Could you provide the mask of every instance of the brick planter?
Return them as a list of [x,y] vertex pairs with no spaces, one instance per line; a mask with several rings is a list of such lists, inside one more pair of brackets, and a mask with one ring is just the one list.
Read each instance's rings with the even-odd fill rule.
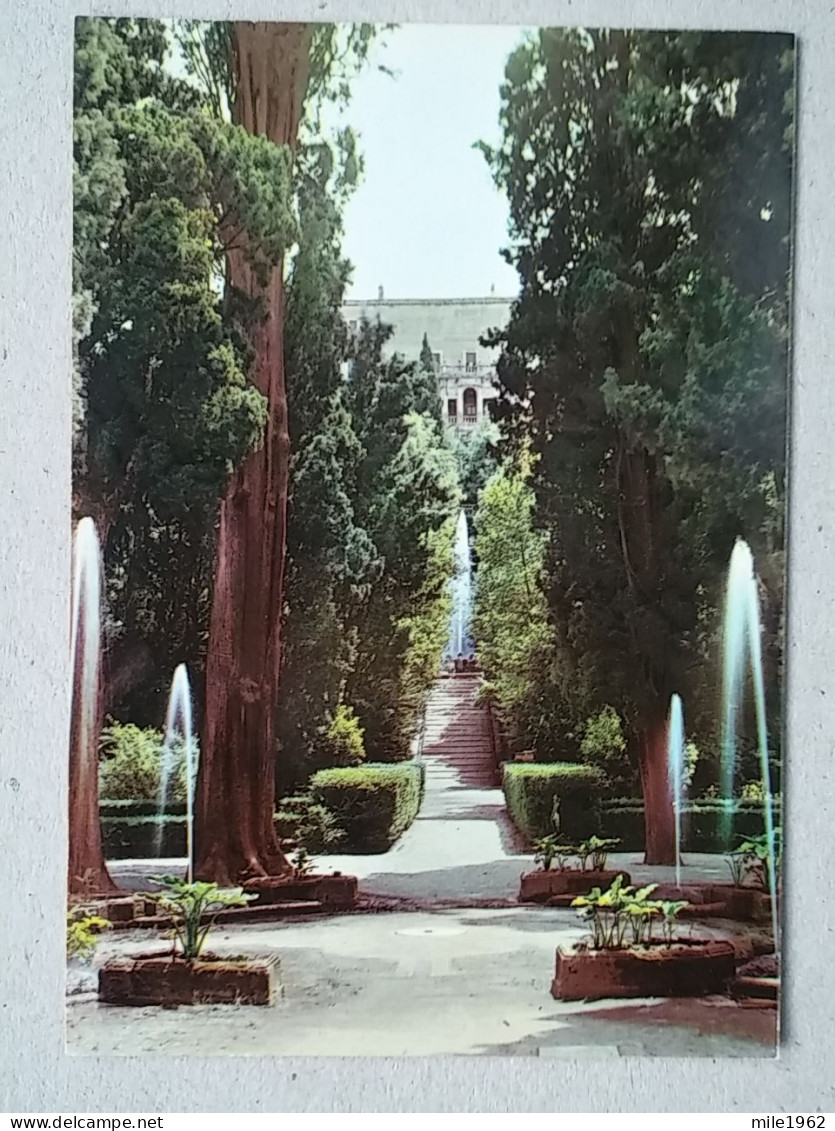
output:
[[100,1001],[110,1004],[127,1006],[220,1004],[269,1005],[280,991],[277,957],[225,958],[207,954],[192,964],[165,954],[118,958],[108,961],[99,970],[98,996]]
[[771,897],[768,893],[754,887],[729,883],[686,883],[678,887],[671,884],[660,884],[653,894],[653,898],[664,899],[683,899],[693,906],[682,912],[688,917],[718,917],[758,924],[769,924],[771,920]]
[[669,948],[663,945],[619,950],[569,951],[559,948],[556,955],[556,970],[551,989],[553,997],[562,1000],[593,1000],[603,998],[668,997],[698,996],[726,992],[735,975],[735,955],[733,945],[722,940],[698,943],[675,943]]
[[156,914],[156,906],[153,901],[146,899],[141,893],[126,896],[79,902],[91,914],[97,915],[107,920],[117,927],[131,924],[136,918]]
[[595,886],[605,890],[609,888],[619,874],[623,877],[624,886],[630,883],[630,876],[622,871],[582,871],[578,869],[540,870],[523,873],[520,882],[519,901],[524,902],[545,902],[563,896],[568,904],[575,896],[588,894]]
[[358,882],[355,876],[333,875],[309,875],[301,877],[268,877],[251,880],[244,885],[245,891],[258,896],[258,905],[308,901],[321,903],[324,909],[345,910],[355,907],[358,896]]
[[772,918],[771,898],[769,893],[751,887],[728,884],[729,885],[714,885],[711,890],[713,899],[725,901],[725,917],[741,921],[761,924],[770,923]]

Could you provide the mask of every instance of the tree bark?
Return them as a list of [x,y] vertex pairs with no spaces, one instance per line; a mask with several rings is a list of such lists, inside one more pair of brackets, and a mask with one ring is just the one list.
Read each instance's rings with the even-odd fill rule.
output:
[[640,773],[644,807],[645,831],[645,864],[671,865],[675,863],[675,825],[667,757],[667,719],[661,718],[645,726],[639,734],[640,754]]
[[[284,874],[292,867],[280,849],[273,825],[275,766],[275,715],[279,678],[287,499],[290,456],[284,364],[284,262],[275,265],[265,283],[257,277],[240,245],[227,255],[227,285],[258,301],[264,314],[254,333],[252,381],[267,399],[267,421],[263,446],[249,455],[232,479],[220,509],[206,675],[205,709],[196,806],[196,876],[228,884],[256,876]],[[276,144],[294,149],[308,77],[311,24],[235,23],[233,41],[236,86],[233,120],[253,134],[266,136]]]
[[[639,763],[645,818],[645,863],[675,865],[675,828],[668,768],[666,706],[669,699],[665,657],[649,654],[645,643],[636,638],[634,661],[641,669],[640,677],[643,687],[638,698],[646,700],[638,726]],[[624,439],[616,462],[618,483],[618,522],[623,561],[628,585],[634,596],[637,610],[645,603],[652,604],[662,583],[654,515],[654,462],[650,454],[641,446],[628,446]]]

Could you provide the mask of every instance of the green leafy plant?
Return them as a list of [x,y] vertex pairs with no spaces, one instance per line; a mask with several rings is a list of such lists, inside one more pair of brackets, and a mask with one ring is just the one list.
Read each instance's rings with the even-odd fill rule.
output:
[[183,958],[188,962],[194,962],[199,958],[218,912],[228,907],[243,906],[256,897],[244,892],[242,888],[222,889],[214,882],[188,882],[169,875],[151,878],[164,890],[144,894],[146,898],[155,901],[162,912],[171,916],[176,940],[181,944]]
[[727,854],[725,858],[730,871],[733,884],[741,887],[748,872],[749,858],[747,854],[738,849]]
[[593,835],[581,846],[585,851],[586,857],[590,858],[592,871],[604,871],[609,852],[613,850],[621,842],[616,838],[603,838]]
[[98,915],[88,913],[84,906],[76,906],[67,911],[66,937],[67,955],[85,962],[91,960],[100,940],[100,936],[103,931],[110,929],[111,923],[106,919]]
[[586,895],[576,897],[571,905],[590,921],[592,932],[591,943],[592,949],[619,949],[627,945],[652,945],[655,941],[652,935],[653,921],[660,918],[662,922],[662,940],[665,946],[671,946],[674,939],[676,920],[682,909],[689,905],[684,901],[653,900],[649,898],[658,886],[651,884],[638,889],[623,883],[623,877],[619,875],[605,893],[597,886]]
[[556,835],[551,834],[537,839],[533,845],[535,852],[534,863],[546,871],[551,869],[552,863],[556,860],[560,871],[565,870],[569,860],[576,855],[576,847],[561,843]]
[[664,935],[664,941],[668,947],[672,945],[677,917],[684,908],[688,906],[687,901],[655,901],[656,906],[662,917],[662,928]]
[[[765,890],[769,887],[768,881],[771,864],[768,835],[764,833],[758,836],[751,837],[743,841],[733,855],[739,855],[745,863],[745,875],[752,878],[755,884]],[[779,867],[781,860],[781,847],[782,831],[779,826],[773,829],[775,860],[775,867]]]

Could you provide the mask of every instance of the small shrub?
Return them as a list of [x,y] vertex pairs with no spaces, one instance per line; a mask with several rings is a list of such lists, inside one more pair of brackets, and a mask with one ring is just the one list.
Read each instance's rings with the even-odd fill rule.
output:
[[[159,803],[161,776],[163,735],[153,728],[142,729],[133,724],[113,723],[103,731],[101,745],[100,792],[103,799],[125,799]],[[181,741],[174,750],[175,759],[169,787],[169,798],[182,802],[186,795],[186,769],[184,745]]]
[[362,764],[365,760],[364,731],[352,707],[341,703],[337,708],[328,730],[323,746],[323,758],[328,765],[339,767],[352,767]]
[[417,815],[422,797],[422,767],[413,762],[404,762],[397,764],[369,764],[359,767],[319,771],[311,780],[311,789],[314,799],[331,811],[345,833],[346,851],[369,852],[385,852],[412,823]]
[[745,802],[758,803],[762,803],[764,799],[764,789],[761,781],[752,781],[744,784],[741,791],[741,800]]
[[598,801],[603,779],[601,771],[595,767],[574,763],[506,763],[503,772],[503,788],[510,816],[519,829],[532,840],[557,832],[567,838],[580,840],[600,831]]
[[283,798],[280,802],[274,818],[276,832],[280,839],[289,839],[295,841],[309,852],[318,853],[336,852],[345,840],[345,834],[333,813],[326,807],[318,802],[309,794],[301,794]]
[[200,956],[209,933],[214,924],[218,912],[227,907],[244,906],[256,897],[243,892],[242,888],[222,890],[216,883],[199,881],[189,883],[170,875],[151,878],[163,886],[163,890],[145,894],[145,898],[157,903],[161,911],[171,917],[175,935],[186,961],[193,962]]
[[82,906],[77,906],[67,911],[66,939],[67,956],[86,962],[91,960],[99,943],[101,933],[111,927],[110,922],[101,916],[88,914]]

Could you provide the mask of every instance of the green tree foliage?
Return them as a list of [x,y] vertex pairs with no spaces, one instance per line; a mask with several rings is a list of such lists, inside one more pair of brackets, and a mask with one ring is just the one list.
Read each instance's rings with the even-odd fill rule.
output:
[[509,727],[511,741],[518,750],[533,749],[546,761],[564,755],[565,728],[562,723],[562,704],[554,682],[558,680],[556,642],[543,589],[543,571],[546,549],[546,536],[534,526],[535,497],[531,484],[531,460],[523,454],[516,465],[508,465],[496,471],[482,491],[474,522],[476,533],[474,548],[478,564],[472,631],[478,643],[479,657],[488,679],[493,681]]
[[[198,668],[205,641],[215,506],[233,468],[260,439],[264,420],[264,400],[249,382],[245,325],[258,314],[222,297],[222,256],[246,229],[248,252],[257,271],[274,261],[295,231],[287,153],[209,114],[197,89],[171,77],[163,66],[168,46],[164,26],[154,21],[83,19],[77,25],[75,135],[74,282],[76,318],[77,393],[75,511],[94,516],[105,545],[114,648],[111,687],[128,699],[110,706],[155,716],[172,662],[186,654]],[[150,701],[128,694],[137,680],[151,695]]]
[[437,393],[434,377],[396,356],[384,360],[382,350],[392,331],[379,323],[362,323],[351,357],[351,375],[347,390],[354,426],[364,452],[356,480],[356,515],[374,546],[379,562],[377,579],[350,616],[356,639],[355,661],[345,694],[366,728],[366,746],[370,758],[389,761],[405,756],[422,698],[436,670],[446,641],[449,610],[447,586],[452,570],[453,517],[459,500],[455,460],[430,407]]
[[277,727],[280,745],[276,785],[281,795],[305,781],[315,769],[334,764],[328,735],[342,700],[346,680],[354,661],[355,641],[347,610],[365,596],[381,570],[377,552],[356,514],[356,483],[364,452],[353,423],[343,374],[350,344],[340,310],[350,267],[341,253],[341,205],[352,186],[349,166],[357,168],[352,139],[342,134],[330,145],[320,138],[300,148],[297,164],[297,192],[300,239],[289,282],[285,335],[285,349],[291,447],[291,489],[289,494],[283,658]]
[[[685,692],[691,718],[707,718],[706,657],[716,655],[715,615],[724,569],[737,534],[751,541],[765,584],[780,592],[784,461],[787,259],[791,153],[785,135],[792,80],[791,41],[780,37],[544,30],[526,40],[510,59],[502,92],[503,143],[486,155],[510,203],[511,260],[520,272],[521,293],[507,329],[492,340],[502,347],[500,412],[508,438],[529,441],[535,461],[536,523],[547,533],[544,592],[561,653],[572,670],[574,711],[587,713],[615,703],[641,762],[650,844],[664,800],[662,730],[671,691]],[[668,828],[651,851],[668,854]]]
[[500,437],[499,427],[491,420],[486,418],[480,421],[475,428],[468,428],[462,431],[452,432],[452,442],[458,463],[459,477],[464,501],[467,506],[475,508],[479,501],[480,493],[499,466],[496,450]]
[[[102,798],[110,800],[127,800],[156,802],[160,800],[163,747],[163,734],[153,728],[142,729],[133,724],[113,723],[103,731],[101,744],[100,791]],[[184,742],[178,740],[174,749],[170,783],[168,788],[170,801],[183,801],[186,796],[187,771]]]
[[636,769],[628,757],[627,747],[620,718],[616,710],[607,705],[586,720],[579,746],[580,754],[585,762],[600,769],[605,776],[604,795],[612,797],[634,797],[637,788]]

